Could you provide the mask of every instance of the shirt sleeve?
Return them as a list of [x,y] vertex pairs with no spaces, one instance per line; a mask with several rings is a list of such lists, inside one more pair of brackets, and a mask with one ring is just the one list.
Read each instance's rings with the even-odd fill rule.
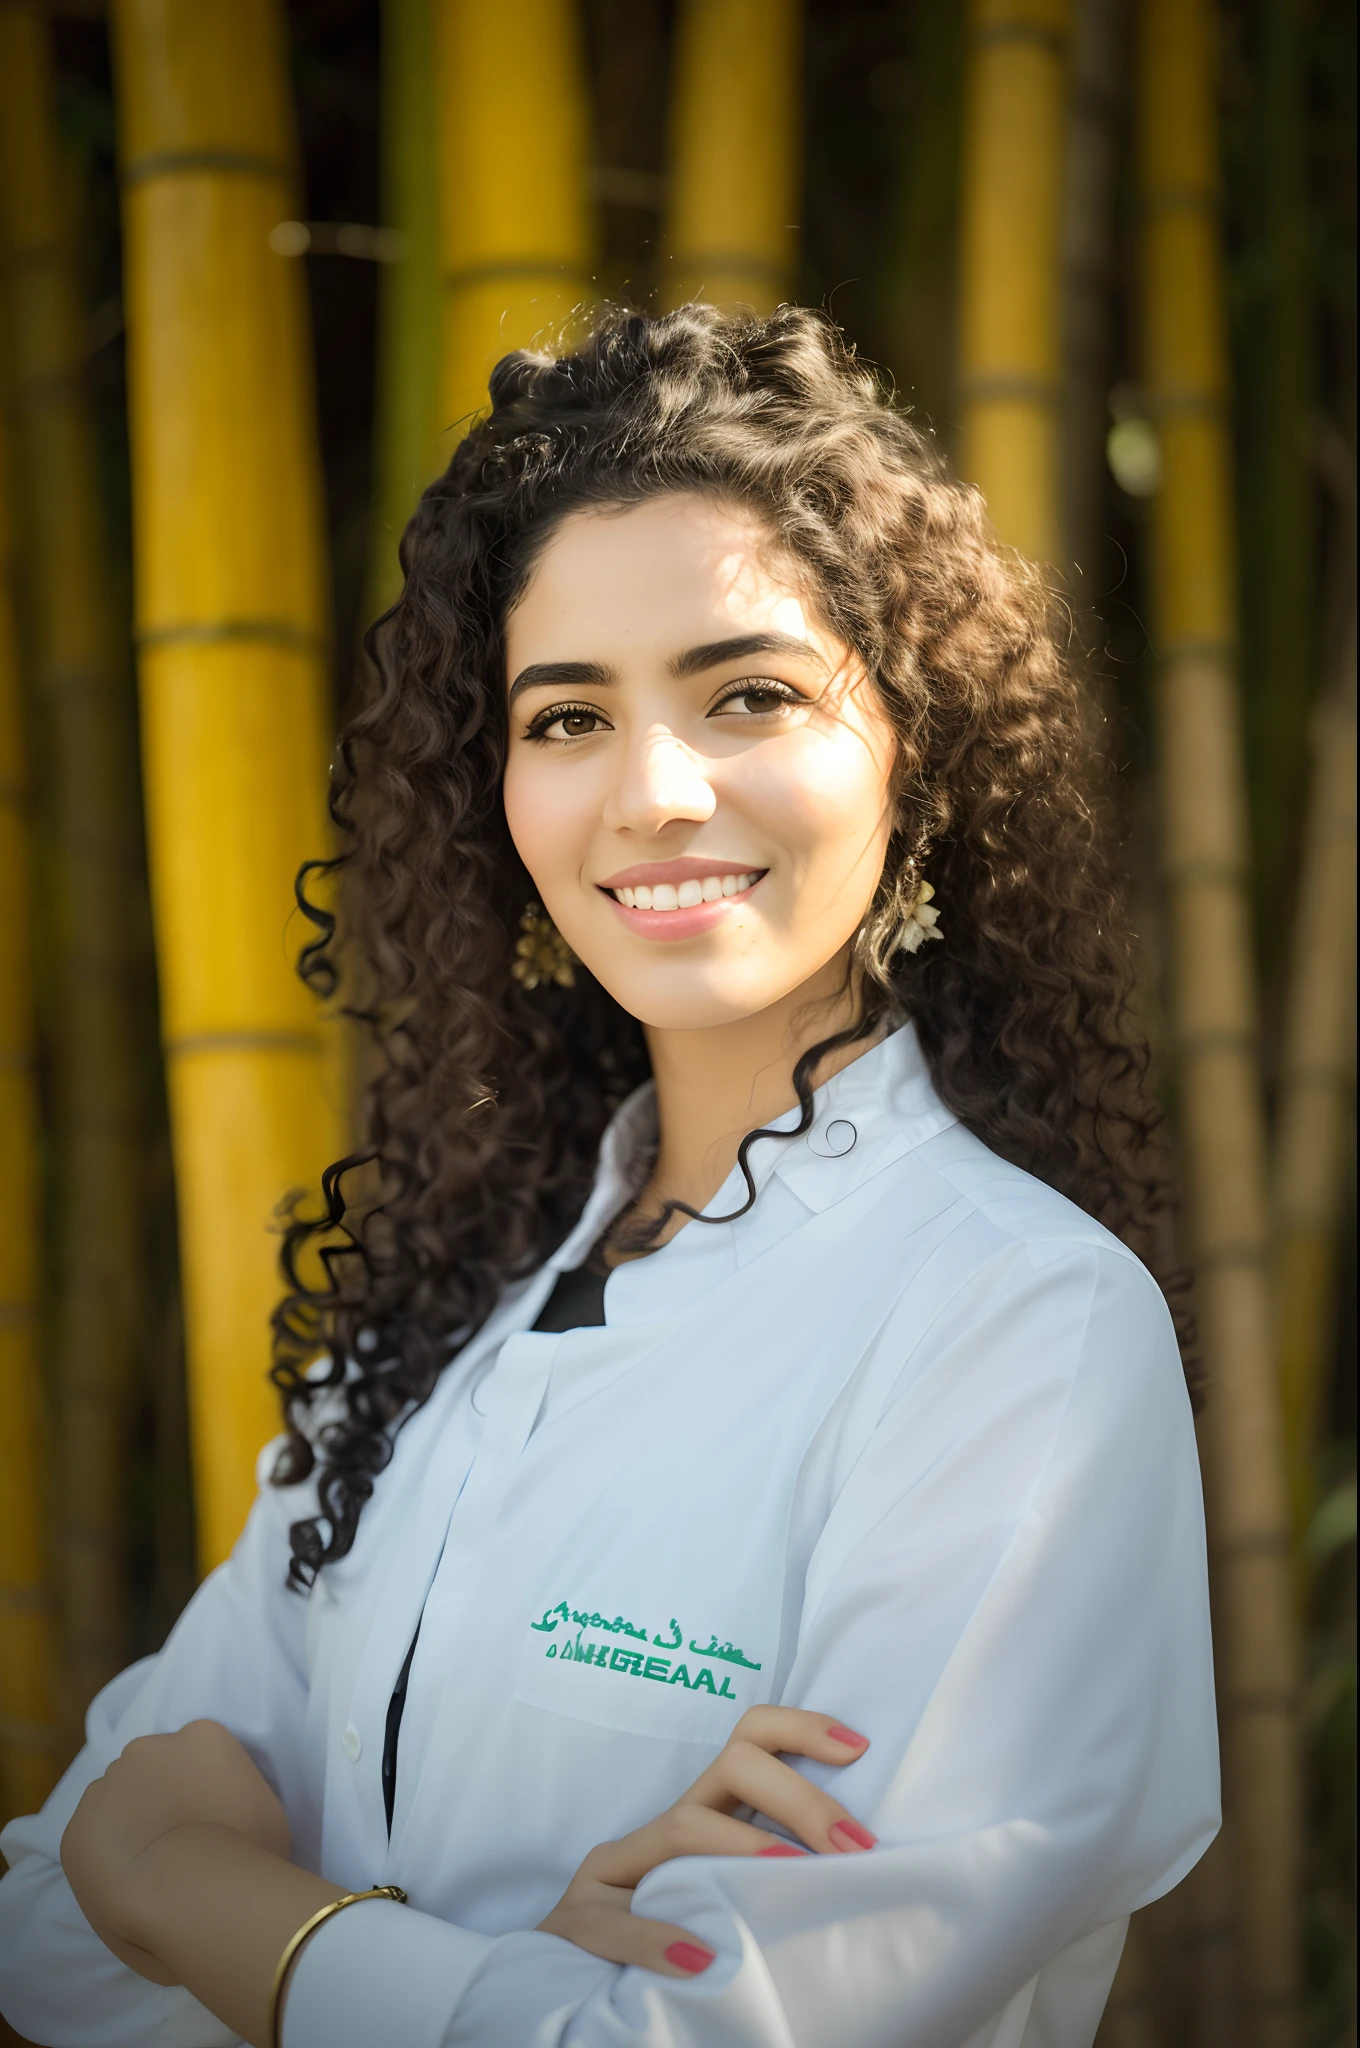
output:
[[218,1720],[236,1735],[282,1798],[299,1853],[315,1834],[314,1817],[307,1811],[302,1742],[306,1696],[306,1600],[286,1590],[287,1525],[299,1512],[299,1489],[276,1489],[263,1482],[276,1445],[262,1453],[260,1495],[231,1558],[203,1582],[159,1654],[127,1669],[97,1696],[86,1715],[86,1744],[38,1814],[14,1820],[0,1835],[0,1849],[10,1867],[0,1883],[0,2009],[21,2035],[54,2048],[231,2048],[237,2037],[184,1989],[156,1986],[121,1964],[92,1931],[74,1899],[60,1863],[61,1836],[84,1791],[135,1736],[175,1731],[198,1717]]
[[[800,1761],[879,1836],[867,1854],[796,1859],[690,1858],[660,1866],[637,1888],[634,1911],[687,1926],[717,1951],[704,1975],[684,1982],[600,1963],[555,1938],[530,1931],[481,1942],[406,1908],[367,1906],[324,1925],[302,1953],[285,2011],[284,2048],[357,2048],[385,2035],[385,2019],[400,2009],[404,2048],[624,2048],[840,2048],[843,2042],[965,2048],[1004,2013],[1019,2041],[1044,1967],[1067,1951],[1097,2013],[1129,1913],[1175,1885],[1218,1829],[1218,1783],[1203,1521],[1193,1430],[1170,1319],[1151,1278],[1115,1248],[1092,1244],[1004,1253],[918,1338],[869,1435],[854,1446],[808,1572],[801,1635],[779,1698],[836,1715],[872,1737],[865,1757],[841,1771]],[[398,1971],[387,1953],[395,1915],[404,1919]]]

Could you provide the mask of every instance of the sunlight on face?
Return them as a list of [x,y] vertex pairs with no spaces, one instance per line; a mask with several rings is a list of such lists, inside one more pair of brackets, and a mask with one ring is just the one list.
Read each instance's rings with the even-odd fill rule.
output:
[[881,872],[891,824],[889,787],[895,748],[887,718],[858,658],[826,629],[749,515],[677,493],[622,511],[574,513],[549,541],[506,628],[510,726],[504,797],[510,832],[546,909],[576,954],[625,1009],[654,1028],[701,1029],[755,1014],[798,989],[846,947],[868,906]]

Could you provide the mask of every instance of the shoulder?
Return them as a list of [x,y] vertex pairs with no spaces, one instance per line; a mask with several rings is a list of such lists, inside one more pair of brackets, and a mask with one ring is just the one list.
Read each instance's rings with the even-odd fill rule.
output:
[[1063,1405],[1083,1375],[1110,1396],[1113,1411],[1133,1389],[1154,1390],[1189,1421],[1183,1370],[1170,1311],[1158,1282],[1130,1249],[1082,1209],[1043,1182],[998,1157],[963,1127],[953,1123],[882,1175],[876,1220],[880,1254],[898,1259],[903,1281],[882,1339],[901,1362],[893,1396],[933,1379],[948,1383],[951,1398],[974,1408],[1006,1410],[1042,1390],[1051,1402]]
[[954,1123],[920,1147],[916,1157],[919,1169],[936,1177],[952,1193],[960,1213],[967,1213],[998,1240],[1025,1247],[1036,1266],[1083,1248],[1105,1253],[1128,1266],[1133,1285],[1137,1276],[1155,1286],[1134,1253],[1084,1209],[1037,1177],[1000,1157],[961,1124]]
[[[1161,1287],[1134,1252],[1096,1219],[1048,1184],[998,1156],[963,1126],[955,1122],[899,1162],[893,1175],[903,1196],[911,1183],[928,1187],[941,1264],[968,1275],[990,1268],[1017,1281],[1025,1274],[1050,1274],[1053,1287],[1081,1287],[1083,1277],[1099,1274],[1103,1288],[1160,1316],[1166,1312]],[[898,1202],[886,1185],[879,1220],[891,1233]],[[901,1202],[902,1220],[910,1225],[911,1212],[922,1204]]]

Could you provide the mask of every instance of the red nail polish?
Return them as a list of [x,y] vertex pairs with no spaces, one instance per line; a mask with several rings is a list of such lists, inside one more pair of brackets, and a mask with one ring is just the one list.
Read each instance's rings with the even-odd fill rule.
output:
[[774,1843],[757,1852],[758,1857],[801,1857],[809,1853],[790,1844]]
[[832,1724],[827,1733],[835,1740],[850,1747],[861,1748],[867,1745],[868,1739],[841,1724]]
[[664,1952],[666,1960],[690,1974],[697,1974],[708,1968],[715,1958],[714,1953],[689,1942],[680,1941],[671,1944]]
[[831,1837],[840,1849],[852,1848],[866,1851],[876,1845],[877,1838],[860,1824],[853,1820],[845,1819],[836,1822],[829,1831]]

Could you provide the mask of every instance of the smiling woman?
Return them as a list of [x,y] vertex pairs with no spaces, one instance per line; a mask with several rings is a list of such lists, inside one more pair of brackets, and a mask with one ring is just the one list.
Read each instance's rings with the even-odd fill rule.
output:
[[[404,595],[371,634],[376,688],[345,736],[335,787],[349,931],[320,909],[308,973],[351,986],[381,1050],[363,1150],[328,1171],[324,1215],[293,1220],[275,1368],[287,1422],[238,1553],[197,1595],[160,1658],[114,1682],[93,1708],[90,1745],[44,1812],[6,1832],[0,1954],[16,2022],[45,2041],[495,2048],[509,2042],[825,2048],[920,2039],[949,2048],[1088,2048],[1132,1912],[1179,1881],[1218,1824],[1202,1515],[1189,1402],[1167,1303],[1137,1256],[1161,1193],[1142,1045],[1127,1016],[1132,951],[1096,828],[1095,750],[1038,574],[996,546],[977,493],[955,482],[822,317],[793,308],[744,322],[693,306],[658,321],[618,314],[571,356],[509,355],[492,376],[491,408],[426,495],[403,543]],[[321,1249],[326,1284],[303,1284],[307,1249]]]

